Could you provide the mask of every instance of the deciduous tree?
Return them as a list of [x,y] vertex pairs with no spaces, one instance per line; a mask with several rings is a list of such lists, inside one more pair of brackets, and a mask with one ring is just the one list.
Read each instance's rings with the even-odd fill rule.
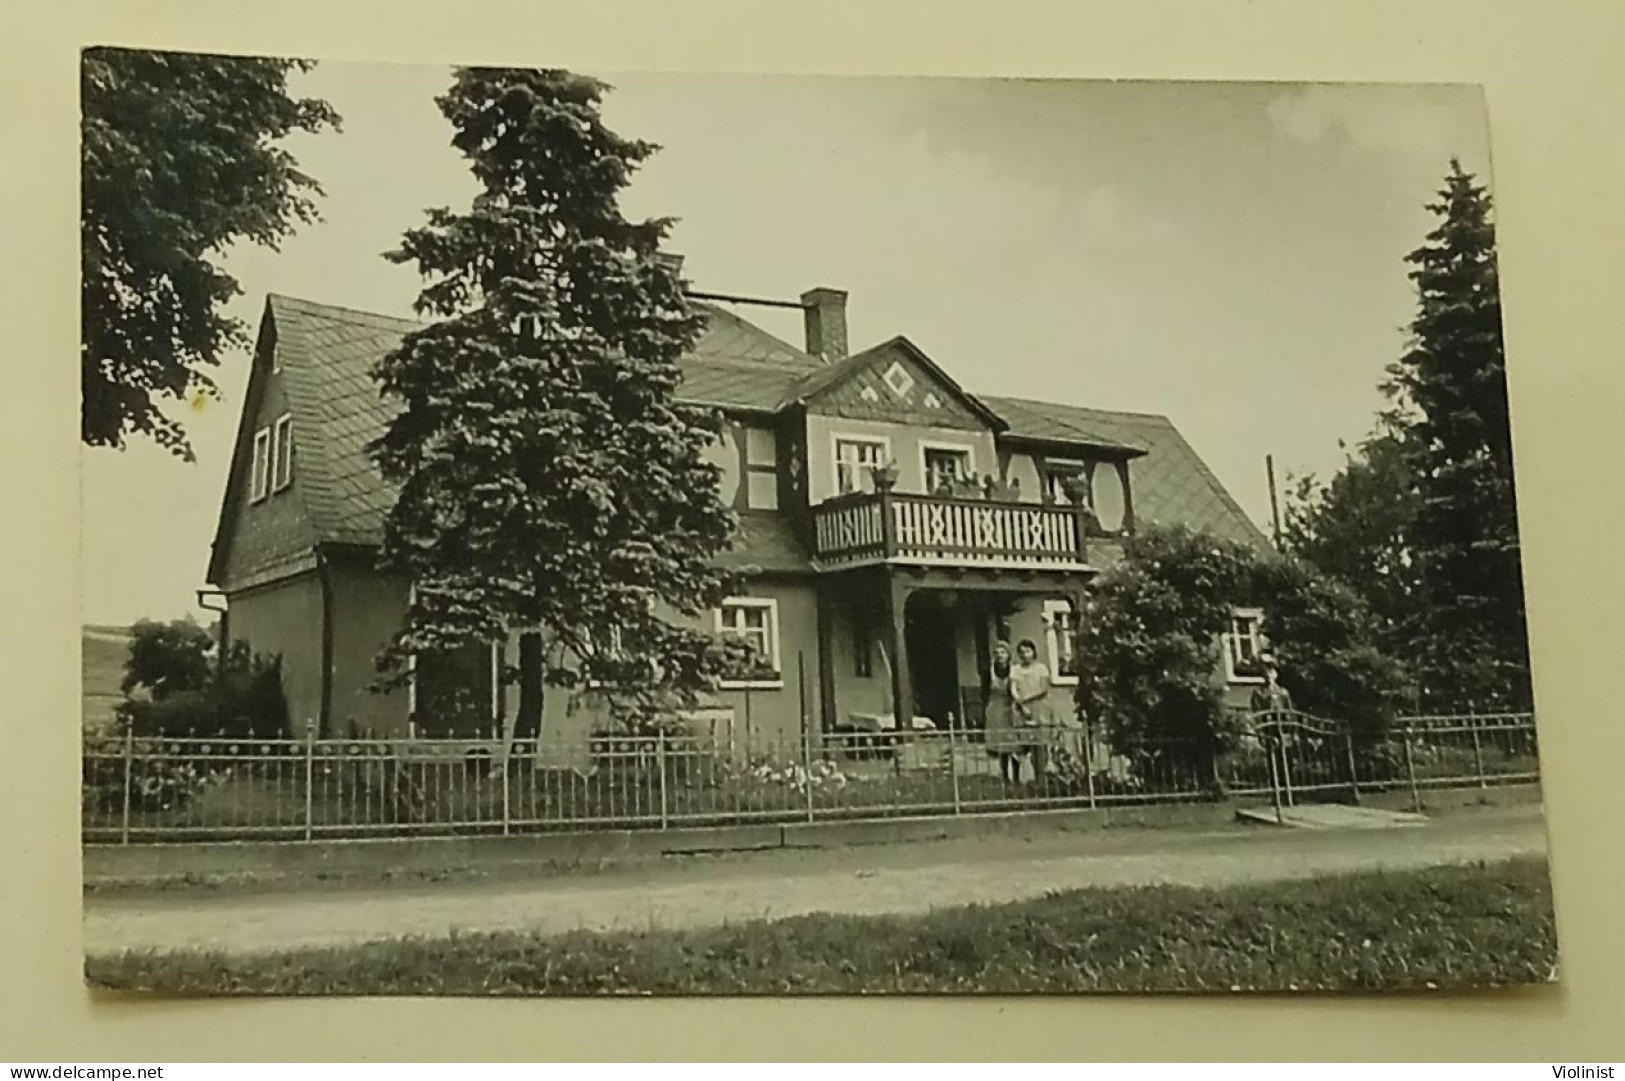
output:
[[1417,585],[1410,544],[1418,500],[1411,484],[1411,464],[1404,432],[1385,426],[1359,445],[1349,456],[1345,466],[1326,483],[1312,476],[1300,477],[1288,497],[1282,534],[1283,548],[1360,594],[1379,621],[1378,636],[1389,652],[1403,653],[1413,635]]
[[81,321],[82,441],[89,446],[123,447],[129,435],[146,435],[189,461],[193,454],[182,424],[162,411],[163,402],[215,391],[210,371],[227,349],[246,343],[246,328],[221,310],[241,289],[219,261],[231,244],[246,241],[274,248],[300,224],[313,221],[319,186],[277,142],[293,132],[318,132],[338,125],[338,114],[325,101],[289,95],[288,75],[312,66],[302,61],[97,48],[84,52],[81,69],[82,121]]
[[215,644],[208,631],[189,618],[163,622],[143,619],[133,624],[121,690],[127,695],[141,688],[157,701],[180,692],[200,690],[209,682]]
[[1229,748],[1234,733],[1224,710],[1222,639],[1236,607],[1258,607],[1264,610],[1264,632],[1280,662],[1282,681],[1300,708],[1374,735],[1382,729],[1406,690],[1402,667],[1377,644],[1374,621],[1358,595],[1301,561],[1180,526],[1147,527],[1129,542],[1123,559],[1093,581],[1079,633],[1079,705],[1093,722],[1102,724],[1120,751],[1177,762],[1207,777],[1215,759]]

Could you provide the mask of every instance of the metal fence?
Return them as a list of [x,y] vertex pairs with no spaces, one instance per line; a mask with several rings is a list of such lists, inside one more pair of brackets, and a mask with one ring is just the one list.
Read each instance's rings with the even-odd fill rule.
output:
[[1343,726],[1295,715],[1249,717],[1234,745],[1219,757],[1190,741],[1142,741],[1120,748],[1083,726],[1026,732],[1013,741],[988,742],[980,732],[883,733],[780,742],[690,735],[598,736],[579,741],[520,741],[503,766],[503,745],[483,740],[363,739],[251,739],[108,736],[87,741],[83,761],[83,838],[92,843],[486,834],[832,820],[1236,799],[1285,801],[1360,799],[1363,793],[1404,790],[1419,807],[1426,787],[1528,782],[1539,779],[1533,718],[1525,713],[1406,719],[1381,740],[1363,742]]

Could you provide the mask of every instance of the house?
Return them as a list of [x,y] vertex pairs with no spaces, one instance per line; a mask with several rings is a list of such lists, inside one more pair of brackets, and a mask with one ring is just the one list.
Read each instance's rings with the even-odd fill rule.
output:
[[[1059,685],[1076,682],[1070,635],[1084,584],[1116,559],[1139,521],[1181,522],[1262,547],[1268,542],[1166,418],[971,393],[904,336],[849,353],[844,292],[820,287],[802,295],[806,340],[802,348],[769,334],[717,301],[699,299],[708,325],[684,365],[683,398],[721,409],[725,435],[710,451],[741,524],[721,562],[740,572],[743,590],[711,615],[715,632],[748,638],[764,663],[752,678],[723,686],[721,708],[735,734],[789,743],[832,730],[979,722],[982,679],[994,640],[1034,640]],[[409,584],[376,570],[376,554],[392,495],[365,450],[389,418],[369,371],[416,323],[273,295],[266,303],[207,578],[227,598],[227,636],[282,659],[285,692],[296,721],[313,721],[323,735],[407,733],[472,735],[514,716],[517,696],[497,676],[504,646],[447,661],[432,680],[421,665],[408,688],[374,692],[375,658],[402,620]],[[568,694],[549,692],[543,732],[566,739],[586,734],[598,716]],[[1227,656],[1237,682],[1259,647],[1256,614],[1238,613]]]

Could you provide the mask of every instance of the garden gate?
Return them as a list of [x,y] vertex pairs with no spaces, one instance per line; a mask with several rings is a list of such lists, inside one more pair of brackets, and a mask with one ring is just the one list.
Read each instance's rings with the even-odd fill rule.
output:
[[1318,718],[1293,710],[1273,710],[1252,713],[1245,719],[1243,740],[1262,752],[1267,772],[1267,784],[1278,819],[1304,795],[1322,801],[1359,803],[1359,779],[1354,737],[1347,723]]

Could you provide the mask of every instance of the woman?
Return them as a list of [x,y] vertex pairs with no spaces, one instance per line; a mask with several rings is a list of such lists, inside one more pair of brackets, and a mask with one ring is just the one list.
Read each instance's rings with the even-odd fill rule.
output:
[[1006,783],[1019,783],[1020,777],[1022,745],[1017,737],[1010,683],[1012,668],[1011,652],[1007,643],[1001,641],[994,643],[985,708],[984,732],[988,751],[999,759],[1001,776]]
[[1032,754],[1035,779],[1043,774],[1047,763],[1047,751],[1054,724],[1053,716],[1048,697],[1051,685],[1051,676],[1047,666],[1038,660],[1037,646],[1031,639],[1024,639],[1017,646],[1016,662],[1011,666],[1009,678],[1010,695],[1018,726],[1028,730],[1023,741]]

